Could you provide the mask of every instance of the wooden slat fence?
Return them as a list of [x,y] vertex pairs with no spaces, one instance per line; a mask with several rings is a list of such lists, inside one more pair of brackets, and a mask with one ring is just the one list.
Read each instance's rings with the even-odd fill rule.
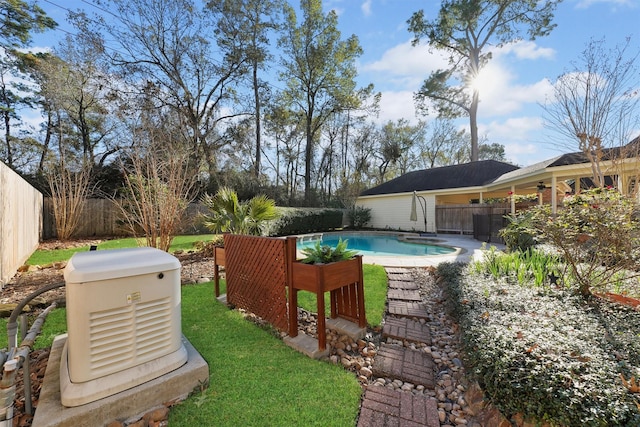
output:
[[[73,233],[74,237],[128,236],[130,233],[123,225],[120,209],[109,199],[87,199],[81,217],[77,230]],[[199,203],[190,203],[181,222],[181,234],[205,234],[210,232],[202,226],[195,220],[199,212],[203,212],[207,209]],[[53,204],[50,198],[45,198],[43,212],[43,239],[56,238],[55,221],[53,210]]]
[[501,214],[505,214],[509,212],[509,208],[508,204],[493,204],[489,205],[479,204],[454,204],[450,205],[436,205],[436,224],[438,232],[466,234],[473,234],[474,230],[473,221],[473,215]]
[[0,162],[0,289],[14,275],[17,270],[38,246],[42,228],[42,218],[43,195],[2,162]]
[[228,303],[252,312],[282,331],[288,331],[288,325],[286,289],[288,281],[287,274],[286,240],[281,238],[273,238],[225,234],[224,238],[225,248],[225,263],[227,298]]

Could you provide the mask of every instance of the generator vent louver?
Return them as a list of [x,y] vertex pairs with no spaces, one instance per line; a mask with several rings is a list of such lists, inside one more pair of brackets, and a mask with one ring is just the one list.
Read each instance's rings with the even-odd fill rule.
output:
[[96,374],[101,375],[116,370],[125,362],[133,360],[143,363],[167,352],[170,342],[163,338],[168,336],[171,332],[171,309],[170,298],[166,297],[161,299],[114,309],[95,312],[89,314],[89,328],[90,342],[89,353],[90,367]]

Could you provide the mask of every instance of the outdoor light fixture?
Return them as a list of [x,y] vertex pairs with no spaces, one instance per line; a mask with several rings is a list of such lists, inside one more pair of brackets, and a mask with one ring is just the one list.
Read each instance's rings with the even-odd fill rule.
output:
[[538,191],[540,192],[544,191],[546,187],[544,183],[541,180],[537,186]]

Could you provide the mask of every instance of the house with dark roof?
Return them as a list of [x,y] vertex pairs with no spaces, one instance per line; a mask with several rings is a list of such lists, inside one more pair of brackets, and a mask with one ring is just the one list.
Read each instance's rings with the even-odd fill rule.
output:
[[566,194],[578,192],[593,185],[594,173],[599,172],[605,177],[605,182],[615,187],[624,194],[638,194],[636,182],[640,177],[640,136],[625,146],[602,150],[598,154],[598,162],[593,162],[582,152],[568,153],[522,168],[503,162],[488,160],[422,170],[411,172],[362,192],[356,201],[356,205],[372,209],[372,219],[369,225],[375,228],[427,232],[432,233],[454,231],[469,233],[473,231],[467,224],[473,223],[468,218],[457,227],[439,225],[437,210],[454,205],[470,207],[467,216],[471,216],[472,209],[485,204],[485,199],[508,198],[511,202],[508,210],[515,213],[515,200],[511,195],[537,195],[540,203],[550,203],[554,212]]

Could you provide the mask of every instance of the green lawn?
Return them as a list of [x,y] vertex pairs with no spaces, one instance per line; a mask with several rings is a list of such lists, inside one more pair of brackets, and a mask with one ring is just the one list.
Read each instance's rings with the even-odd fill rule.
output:
[[[90,245],[75,248],[52,250],[36,250],[26,262],[29,265],[45,265],[53,262],[69,260],[74,253],[79,252],[89,251]],[[210,234],[206,235],[186,235],[176,236],[171,245],[169,252],[174,252],[178,250],[187,251],[193,249],[195,242],[211,240],[214,235]],[[107,240],[98,245],[98,249],[112,249],[127,248],[141,246],[145,246],[144,240],[132,238],[123,238],[119,239]]]
[[[219,426],[286,426],[297,425],[320,426],[353,426],[359,411],[361,388],[354,374],[330,363],[313,360],[291,349],[271,333],[244,319],[240,313],[229,309],[214,298],[213,283],[182,286],[182,329],[184,334],[209,364],[210,378],[209,387],[176,406],[170,411],[170,426],[212,425]],[[385,309],[387,281],[383,266],[364,265],[365,307],[369,326],[379,326]],[[36,343],[36,349],[50,346],[54,337],[66,331],[66,311],[58,308],[50,314]],[[69,250],[37,251],[29,260],[30,265],[68,260],[74,252],[89,249],[88,247]],[[190,249],[195,241],[201,241],[212,236],[180,236],[173,241],[172,249]],[[137,246],[135,239],[119,239],[105,242],[98,249],[107,249]],[[299,305],[310,311],[316,311],[315,295],[308,292],[299,292]],[[0,346],[6,346],[6,334],[0,334]],[[6,319],[0,319],[0,328],[6,329]],[[225,291],[224,280],[220,287]]]
[[290,426],[294,425],[323,426],[354,426],[359,409],[361,389],[354,375],[338,366],[310,359],[286,346],[282,341],[266,331],[243,319],[240,313],[230,310],[215,300],[211,284],[183,286],[182,312],[183,316],[183,333],[209,363],[210,377],[210,387],[201,394],[194,396],[171,410],[169,423],[173,426],[213,425],[220,426]]

